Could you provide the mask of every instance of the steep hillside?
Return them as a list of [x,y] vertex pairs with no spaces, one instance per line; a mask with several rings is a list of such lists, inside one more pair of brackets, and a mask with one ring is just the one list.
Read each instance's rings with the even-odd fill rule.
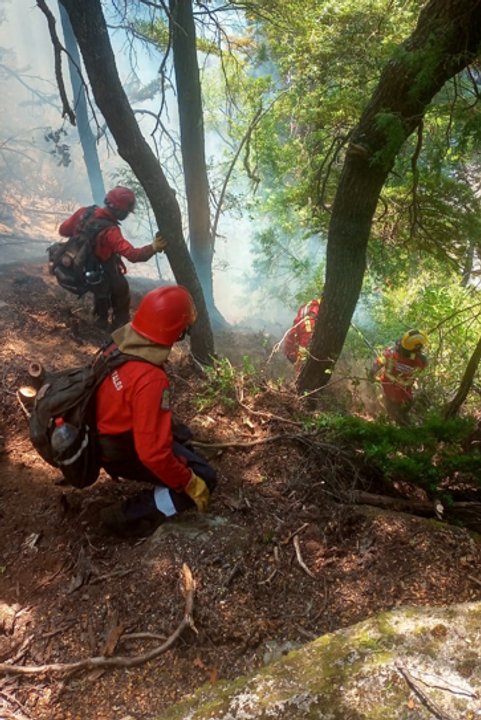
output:
[[[100,667],[68,676],[51,666],[30,675],[0,673],[0,716],[48,720],[104,720],[108,718],[153,720],[178,699],[201,684],[250,672],[268,661],[323,634],[362,620],[377,612],[405,605],[439,605],[481,599],[481,558],[478,544],[466,530],[398,513],[392,514],[348,503],[349,489],[370,487],[349,450],[306,435],[298,423],[301,406],[287,385],[260,380],[255,395],[240,386],[227,403],[219,402],[184,346],[174,352],[168,368],[177,415],[194,429],[197,441],[219,471],[220,480],[207,517],[192,515],[162,526],[152,538],[125,542],[104,534],[97,520],[99,507],[137,491],[135,482],[115,482],[103,475],[93,487],[80,491],[61,485],[58,473],[39,459],[29,444],[26,416],[16,396],[30,361],[38,360],[51,369],[84,362],[104,339],[89,323],[89,303],[67,298],[39,264],[7,264],[0,269],[0,330],[2,338],[1,455],[0,663],[33,666],[67,663],[104,655],[138,657],[139,665],[114,669]],[[249,354],[259,366],[269,358],[272,343],[267,336],[230,332],[218,338],[218,349],[236,361]],[[171,636],[183,619],[182,565],[190,567],[195,584],[193,611],[195,629],[187,629],[152,661],[140,657]],[[345,502],[336,500],[342,485]]]

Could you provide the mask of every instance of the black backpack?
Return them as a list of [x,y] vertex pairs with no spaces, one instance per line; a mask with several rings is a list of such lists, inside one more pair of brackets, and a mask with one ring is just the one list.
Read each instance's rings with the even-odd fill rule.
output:
[[107,227],[119,224],[114,220],[93,217],[97,206],[93,205],[87,209],[81,219],[77,233],[66,241],[54,243],[47,249],[50,273],[55,276],[60,286],[80,297],[89,291],[99,290],[105,282],[103,266],[100,260],[95,256],[95,241],[98,233]]
[[[97,479],[100,469],[100,463],[97,438],[95,408],[95,392],[103,380],[116,368],[133,358],[122,352],[112,343],[97,353],[90,365],[63,370],[46,374],[44,382],[36,395],[35,402],[29,421],[31,442],[42,458],[51,465],[60,469],[68,483],[79,488],[93,484]],[[52,433],[56,426],[54,421],[60,417],[77,430],[75,441],[60,456],[54,452],[51,442]]]

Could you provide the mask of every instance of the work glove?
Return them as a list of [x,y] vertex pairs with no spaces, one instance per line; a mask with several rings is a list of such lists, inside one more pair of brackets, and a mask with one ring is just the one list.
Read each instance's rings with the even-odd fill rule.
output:
[[164,251],[168,244],[161,234],[158,230],[153,240],[152,245],[154,252],[160,252]]
[[209,500],[209,491],[207,486],[203,479],[199,477],[192,471],[192,476],[184,490],[187,495],[193,500],[199,512],[206,512]]

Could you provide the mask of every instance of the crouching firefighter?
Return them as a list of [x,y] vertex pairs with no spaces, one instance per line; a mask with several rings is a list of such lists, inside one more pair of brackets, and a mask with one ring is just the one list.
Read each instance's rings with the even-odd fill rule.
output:
[[104,508],[100,515],[104,526],[120,535],[147,534],[164,520],[190,508],[203,512],[207,509],[210,494],[216,485],[216,472],[205,460],[191,449],[188,442],[192,435],[186,426],[173,422],[170,406],[169,380],[163,367],[175,342],[182,340],[196,319],[196,310],[189,292],[181,286],[169,286],[150,291],[142,300],[131,322],[115,331],[111,337],[119,350],[129,356],[128,360],[110,373],[100,384],[96,393],[96,423],[101,465],[110,476],[144,482],[149,485],[148,489],[120,504]]

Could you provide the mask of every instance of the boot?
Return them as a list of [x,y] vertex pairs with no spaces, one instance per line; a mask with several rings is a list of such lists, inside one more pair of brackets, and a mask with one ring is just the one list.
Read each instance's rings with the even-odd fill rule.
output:
[[144,491],[120,504],[111,505],[105,508],[100,512],[100,522],[107,531],[120,537],[144,537],[151,534],[165,519],[165,515],[158,510],[155,504],[153,492]]

